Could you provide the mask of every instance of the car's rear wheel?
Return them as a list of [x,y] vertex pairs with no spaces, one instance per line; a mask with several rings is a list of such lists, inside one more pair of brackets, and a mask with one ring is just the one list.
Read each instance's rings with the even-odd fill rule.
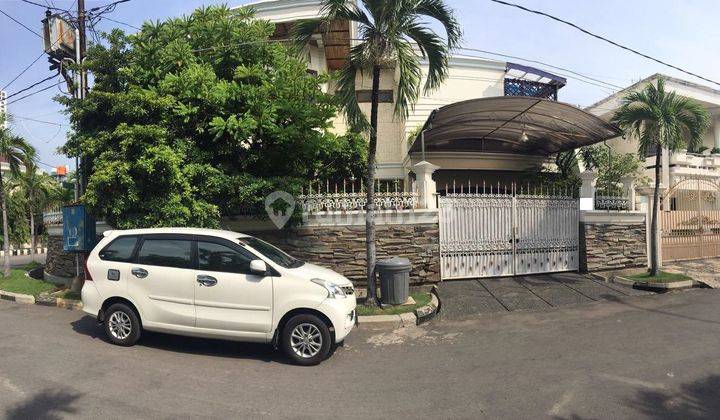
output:
[[105,311],[104,318],[104,325],[107,337],[112,343],[123,346],[131,346],[137,342],[140,337],[141,331],[140,321],[138,316],[134,309],[127,305],[122,303],[117,303],[112,305]]
[[299,314],[291,318],[286,324],[283,330],[282,341],[281,345],[286,354],[296,363],[302,365],[315,365],[320,363],[328,356],[331,346],[331,336],[330,331],[325,322],[315,315],[309,314]]

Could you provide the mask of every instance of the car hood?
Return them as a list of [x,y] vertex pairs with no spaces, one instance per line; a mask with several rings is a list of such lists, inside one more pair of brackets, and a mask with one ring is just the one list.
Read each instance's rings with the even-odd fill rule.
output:
[[316,278],[329,281],[341,286],[352,285],[352,283],[347,278],[336,272],[330,269],[306,262],[306,263],[296,269],[298,274],[301,274],[308,277],[309,279]]

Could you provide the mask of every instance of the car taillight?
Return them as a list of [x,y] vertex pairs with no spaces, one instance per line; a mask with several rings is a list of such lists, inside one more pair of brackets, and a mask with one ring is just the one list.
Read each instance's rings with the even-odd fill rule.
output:
[[87,256],[84,256],[83,259],[85,277],[85,281],[93,281],[93,279],[88,269],[87,262]]

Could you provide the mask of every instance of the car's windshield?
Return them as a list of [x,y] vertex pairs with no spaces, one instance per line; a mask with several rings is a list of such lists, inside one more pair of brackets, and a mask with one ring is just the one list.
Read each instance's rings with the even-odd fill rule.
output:
[[255,250],[271,260],[275,263],[285,268],[294,268],[302,266],[304,262],[291,256],[272,245],[255,237],[242,237],[238,239],[240,243],[251,247]]

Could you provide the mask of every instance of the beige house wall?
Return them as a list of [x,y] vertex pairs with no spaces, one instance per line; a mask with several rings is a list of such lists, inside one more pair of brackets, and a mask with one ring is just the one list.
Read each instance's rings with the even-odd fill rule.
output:
[[[712,150],[720,141],[720,91],[707,87],[671,77],[664,76],[666,80],[666,89],[675,92],[680,95],[694,99],[704,105],[711,115],[711,125],[703,137],[702,145]],[[655,83],[660,75],[654,75],[649,77],[586,108],[587,111],[609,121],[615,111],[621,104],[621,99],[630,92],[641,90],[649,83]],[[633,136],[624,139],[620,138],[609,140],[608,143],[615,151],[625,153],[638,153],[638,139]]]

